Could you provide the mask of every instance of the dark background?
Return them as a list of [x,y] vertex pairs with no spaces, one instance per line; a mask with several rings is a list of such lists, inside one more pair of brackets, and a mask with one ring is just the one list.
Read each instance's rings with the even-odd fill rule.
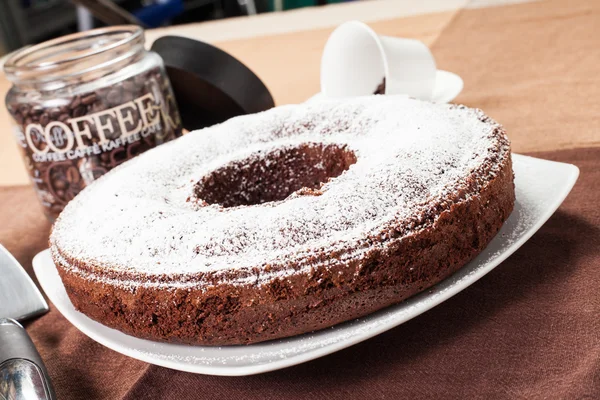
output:
[[[29,44],[38,43],[56,37],[82,30],[78,23],[77,6],[70,0],[0,0],[0,55],[12,51]],[[248,10],[244,5],[248,0],[110,0],[134,15],[143,9],[153,7],[160,3],[180,3],[181,10],[175,15],[159,22],[150,24],[150,27],[164,26],[248,15]],[[283,6],[283,10],[309,6],[314,6],[353,0],[281,0],[279,3]],[[257,14],[276,10],[276,0],[253,0]],[[93,19],[93,27],[105,26],[101,20]]]

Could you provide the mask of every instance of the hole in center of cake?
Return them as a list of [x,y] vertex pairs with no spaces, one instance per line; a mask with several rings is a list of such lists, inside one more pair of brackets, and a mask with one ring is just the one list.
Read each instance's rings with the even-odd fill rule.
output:
[[218,204],[224,207],[230,207],[254,205],[283,200],[293,193],[302,189],[308,194],[318,194],[318,189],[330,179],[340,175],[356,162],[356,155],[344,145],[316,143],[305,143],[293,146],[284,147],[268,152],[258,152],[243,160],[233,162],[218,169],[205,176],[196,184],[194,192],[196,198],[209,204]]

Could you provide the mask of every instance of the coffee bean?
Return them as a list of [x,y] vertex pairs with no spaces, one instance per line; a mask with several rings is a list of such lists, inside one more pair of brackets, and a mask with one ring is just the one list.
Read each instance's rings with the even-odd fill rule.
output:
[[72,200],[75,196],[77,194],[71,191],[66,191],[64,197],[64,198],[67,202]]
[[34,116],[39,116],[44,110],[44,108],[43,107],[39,105],[36,105],[31,108],[31,114]]
[[122,95],[121,100],[122,103],[126,103],[131,101],[134,99],[134,95],[133,93],[129,91],[125,91]]
[[117,88],[113,88],[115,89],[110,90],[106,96],[106,100],[113,106],[118,104],[121,100],[121,91]]
[[92,171],[92,175],[94,180],[98,179],[100,177],[106,173],[110,167],[106,168],[102,167],[97,167],[99,168],[94,168]]
[[62,199],[65,195],[65,192],[66,191],[58,189],[60,190],[56,190],[56,192],[55,192],[58,197]]
[[53,119],[54,120],[58,119],[61,113],[61,109],[57,107],[54,107],[50,109],[48,113],[49,117]]
[[86,95],[81,99],[81,103],[85,105],[89,105],[95,102],[97,97],[95,93],[94,94],[93,92]]
[[49,123],[50,119],[50,117],[48,113],[43,113],[40,117],[40,122],[44,127]]
[[79,172],[77,168],[73,166],[70,166],[66,171],[65,176],[68,182],[71,183],[79,183],[81,177]]
[[73,117],[77,118],[82,116],[85,115],[87,110],[85,106],[80,106],[76,108],[75,108],[72,113]]
[[143,86],[146,82],[146,75],[144,74],[139,74],[134,77],[133,80],[134,83],[139,86]]
[[95,102],[91,107],[91,112],[94,113],[106,110],[108,107],[101,102]]
[[101,99],[105,97],[106,97],[107,93],[110,91],[111,87],[110,86],[108,87],[100,88],[96,90],[97,97],[98,97]]
[[81,104],[81,100],[80,96],[75,96],[72,100],[69,105],[69,108],[73,110],[74,109],[78,108]]
[[30,111],[30,106],[26,104],[20,104],[18,107],[18,109],[20,113],[23,117],[27,117],[29,115]]
[[62,114],[58,117],[58,121],[65,123],[70,117],[71,116],[67,113],[63,114]]
[[58,180],[54,181],[53,185],[56,190],[63,190],[67,188],[68,187],[68,183],[66,181],[62,180]]
[[135,91],[136,89],[136,85],[134,81],[130,80],[126,80],[121,83],[121,85],[124,91]]

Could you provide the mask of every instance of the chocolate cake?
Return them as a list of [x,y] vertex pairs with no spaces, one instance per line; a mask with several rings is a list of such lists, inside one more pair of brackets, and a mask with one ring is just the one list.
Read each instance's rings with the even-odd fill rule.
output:
[[462,106],[429,103],[396,96],[373,96],[348,100],[325,100],[277,108],[262,113],[235,118],[216,126],[194,132],[147,152],[119,166],[82,191],[64,210],[54,225],[50,240],[52,255],[70,299],[78,310],[105,325],[135,336],[162,341],[209,345],[249,344],[314,331],[366,315],[423,291],[452,274],[486,247],[512,211],[515,199],[509,142],[502,127],[480,111]]

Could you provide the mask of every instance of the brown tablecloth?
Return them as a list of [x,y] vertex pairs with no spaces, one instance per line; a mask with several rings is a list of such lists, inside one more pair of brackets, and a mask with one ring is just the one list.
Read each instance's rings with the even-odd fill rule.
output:
[[[577,164],[581,170],[581,176],[573,191],[559,210],[524,246],[487,276],[453,298],[419,317],[379,336],[340,352],[305,364],[262,375],[232,378],[195,375],[146,364],[114,352],[89,339],[72,326],[54,309],[26,326],[46,362],[60,399],[304,399],[344,399],[357,398],[388,399],[426,397],[475,398],[529,398],[600,399],[600,211],[598,207],[600,196],[600,149],[579,149],[533,154],[538,157]],[[39,210],[33,190],[27,187],[0,188],[0,240],[31,273],[31,261],[34,255],[45,248],[49,227]],[[22,215],[14,210],[30,210]]]
[[[531,155],[575,164],[582,170],[579,182],[557,213],[517,252],[476,284],[429,312],[375,338],[329,356],[288,369],[255,376],[234,378],[194,375],[154,366],[122,356],[92,341],[67,322],[54,308],[47,314],[25,325],[45,360],[60,399],[344,399],[359,398],[382,399],[413,398],[529,398],[600,399],[600,191],[600,2],[579,1],[561,3],[556,1],[459,12],[432,46],[440,67],[463,75],[466,87],[458,101],[481,108],[506,125],[516,151],[550,150]],[[0,240],[31,273],[32,256],[45,248],[50,226],[45,220],[30,187],[0,188]]]

